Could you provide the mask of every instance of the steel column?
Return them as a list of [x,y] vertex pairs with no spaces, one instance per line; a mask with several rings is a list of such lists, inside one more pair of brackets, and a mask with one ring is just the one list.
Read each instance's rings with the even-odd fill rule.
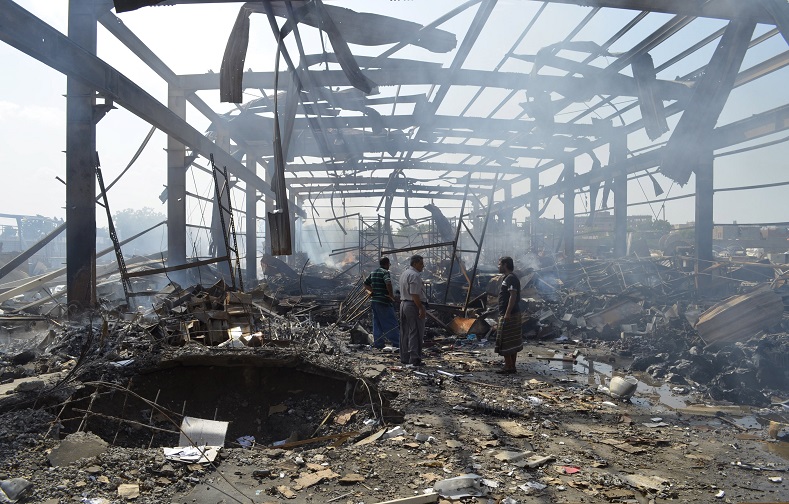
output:
[[614,166],[613,181],[614,205],[614,256],[619,258],[627,255],[627,172],[624,165],[627,151],[627,139],[626,135],[617,135],[610,145],[609,164]]
[[[80,311],[94,306],[96,299],[95,282],[96,236],[96,125],[93,116],[96,95],[94,88],[69,75],[67,82],[66,182],[66,220],[69,224],[66,231],[67,269],[67,297],[70,310]],[[68,36],[72,42],[91,54],[96,54],[97,44],[97,17],[93,0],[70,0],[68,15]]]
[[711,266],[713,258],[713,169],[714,161],[712,149],[701,146],[699,147],[706,150],[695,169],[696,181],[695,228],[695,239],[697,286],[702,291],[709,283],[709,276],[701,273]]
[[[167,228],[168,252],[167,262],[169,266],[184,265],[186,261],[186,156],[185,145],[168,133],[167,142],[167,193],[168,197],[167,202],[168,223]],[[180,118],[185,120],[186,114],[186,100],[183,90],[171,85],[168,89],[168,109]]]
[[528,210],[529,208],[530,230],[529,228],[530,237],[530,249],[533,254],[537,254],[539,246],[538,232],[539,212],[539,195],[538,191],[539,187],[539,173],[533,173],[529,178],[530,182]]
[[[251,288],[257,280],[257,190],[247,183],[246,190],[246,254],[245,264],[246,272],[246,276],[245,283]],[[256,173],[257,163],[255,157],[249,152],[246,153],[246,165],[248,170],[252,173]]]
[[575,185],[573,179],[575,175],[575,159],[571,158],[564,161],[564,181],[565,187],[563,203],[564,207],[564,213],[563,236],[565,260],[568,265],[574,263],[575,249],[574,237],[575,233]]

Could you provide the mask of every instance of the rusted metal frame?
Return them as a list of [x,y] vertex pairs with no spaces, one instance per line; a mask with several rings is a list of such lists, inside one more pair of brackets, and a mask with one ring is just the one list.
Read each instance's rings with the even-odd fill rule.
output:
[[666,147],[667,158],[661,165],[661,173],[682,185],[686,183],[697,160],[688,154],[699,148],[704,148],[732,89],[738,72],[748,48],[756,23],[752,20],[745,19],[730,22],[723,35],[707,67],[707,71],[702,77],[695,88],[693,97],[673,131]]
[[[297,67],[290,56],[289,52],[280,38],[280,32],[270,5],[264,1],[263,6],[268,18],[271,29],[278,41],[278,51],[283,57],[290,70],[290,74],[291,79],[296,81],[295,88],[299,90],[305,90],[316,89],[317,85],[315,79],[315,75],[306,68]],[[333,154],[325,137],[314,136],[320,152],[320,157],[326,157],[333,158]],[[318,130],[322,132],[326,131],[320,111],[316,109],[317,113],[317,118],[306,117],[313,131]],[[297,36],[296,41],[299,48],[300,56],[304,59],[304,53],[300,38]],[[276,84],[280,79],[279,71],[275,71],[274,75],[275,87],[275,105],[276,103]],[[304,108],[306,105],[300,91],[296,95]],[[344,82],[347,86],[347,75],[342,71]],[[292,84],[288,83],[289,87],[293,88]],[[293,119],[295,125],[295,113]],[[289,149],[289,143],[285,150]]]
[[0,268],[0,280],[2,278],[25,262],[36,253],[44,247],[66,229],[67,224],[64,222],[26,250],[22,252]]
[[[455,237],[453,241],[451,258],[447,276],[445,293],[443,302],[447,303],[455,260],[456,260],[458,243],[460,238],[461,230],[461,222],[463,218],[471,180],[471,173],[466,178],[466,183],[464,189],[464,193],[458,218],[456,228]],[[472,285],[465,269],[460,261],[458,261],[464,276],[467,280],[469,289],[471,289]]]
[[477,270],[481,253],[482,244],[484,241],[487,227],[496,189],[496,182],[498,182],[499,177],[497,174],[494,178],[494,184],[492,185],[488,200],[487,209],[482,230],[480,234],[479,241],[474,240],[478,247],[474,262],[469,279],[469,288],[467,292],[463,307],[464,316],[467,316],[468,308],[471,298],[473,283],[476,278]]
[[[227,265],[232,284],[232,289],[236,290],[236,274],[238,275],[239,289],[243,292],[243,283],[239,260],[239,255],[236,237],[233,215],[233,210],[230,195],[231,189],[227,173],[227,169],[221,170],[215,165],[212,156],[211,161],[215,191],[216,203],[220,221],[222,235],[224,240],[227,260]],[[229,215],[229,224],[225,220],[225,212]],[[235,253],[236,269],[233,265],[233,253]],[[220,188],[219,178],[222,177],[223,181]],[[223,195],[226,199],[226,204],[222,203]],[[229,239],[232,238],[232,246]]]
[[105,207],[108,224],[109,235],[113,244],[121,282],[124,292],[126,304],[129,304],[130,293],[133,293],[131,282],[128,277],[126,265],[123,254],[114,225],[101,170],[100,166],[96,166],[95,171],[104,207]]

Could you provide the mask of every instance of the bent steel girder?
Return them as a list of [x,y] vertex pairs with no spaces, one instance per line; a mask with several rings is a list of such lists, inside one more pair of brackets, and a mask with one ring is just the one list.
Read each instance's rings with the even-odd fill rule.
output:
[[674,130],[668,143],[665,158],[660,170],[664,175],[682,185],[688,182],[690,174],[700,161],[699,156],[708,155],[703,147],[708,137],[708,133],[713,129],[732,89],[756,25],[754,20],[745,19],[731,21],[725,31],[704,75],[702,76],[694,90],[694,96]]
[[218,165],[227,167],[230,172],[265,194],[273,194],[270,186],[224,150],[219,147],[116,69],[83,49],[61,33],[10,0],[0,0],[0,39],[10,45],[62,73],[79,80],[95,89],[103,95],[207,158],[213,154]]

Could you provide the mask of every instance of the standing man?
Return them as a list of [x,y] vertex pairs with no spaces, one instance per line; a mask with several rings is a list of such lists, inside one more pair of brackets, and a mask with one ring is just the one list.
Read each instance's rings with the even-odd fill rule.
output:
[[427,305],[423,284],[420,273],[424,268],[424,261],[421,255],[413,255],[410,260],[410,266],[400,276],[399,284],[401,296],[400,319],[400,325],[402,329],[402,338],[400,348],[400,357],[403,364],[414,366],[423,366],[422,357],[422,347],[425,330],[426,309]]
[[503,274],[498,299],[498,306],[500,317],[498,325],[495,348],[495,352],[504,357],[504,368],[495,372],[499,374],[515,374],[517,353],[523,349],[523,344],[521,330],[521,314],[519,309],[520,293],[520,280],[513,274],[514,268],[513,259],[507,256],[500,258],[498,265],[499,273]]
[[386,339],[395,347],[400,347],[400,338],[398,324],[394,309],[394,296],[390,272],[390,259],[383,256],[379,261],[379,267],[368,276],[364,282],[364,288],[372,296],[371,305],[373,321],[373,328],[374,346],[379,349],[384,348]]

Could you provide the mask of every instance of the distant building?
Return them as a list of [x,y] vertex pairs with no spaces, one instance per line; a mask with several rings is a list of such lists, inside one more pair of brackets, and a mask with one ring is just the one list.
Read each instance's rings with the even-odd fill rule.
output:
[[741,226],[736,224],[728,225],[719,225],[713,227],[713,240],[758,240],[763,239],[760,228],[757,226]]
[[[613,233],[615,228],[615,217],[611,211],[601,211],[595,213],[593,221],[590,226],[588,219],[578,218],[575,221],[575,231],[577,235],[580,235],[592,233],[596,235],[599,234]],[[629,215],[627,218],[627,226],[629,230],[640,227],[646,226],[652,223],[653,219],[651,215]]]

